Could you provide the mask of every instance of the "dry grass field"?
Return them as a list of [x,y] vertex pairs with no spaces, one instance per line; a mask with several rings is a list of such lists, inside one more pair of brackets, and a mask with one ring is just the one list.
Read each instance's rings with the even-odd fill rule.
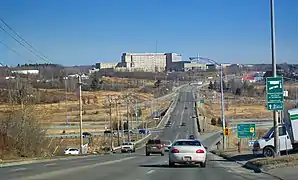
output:
[[[82,91],[83,109],[83,121],[93,122],[104,121],[109,118],[108,96],[110,96],[114,99],[113,101],[111,110],[112,114],[112,120],[116,121],[119,119],[126,119],[127,109],[127,105],[128,103],[128,111],[132,114],[136,106],[142,110],[142,119],[145,119],[151,115],[152,111],[157,110],[163,110],[170,105],[170,100],[162,101],[157,101],[153,104],[151,103],[155,96],[151,93],[142,93],[138,91],[142,88],[130,88],[119,91]],[[37,104],[32,107],[34,110],[36,119],[44,126],[52,126],[55,121],[55,126],[71,125],[78,124],[80,115],[79,112],[79,104],[77,92],[66,92],[62,89],[39,89],[39,91],[55,99],[63,99],[57,103]],[[111,78],[107,77],[102,79],[107,83],[132,83],[134,79],[120,78]],[[0,114],[8,114],[12,109],[11,105],[5,104],[0,104]],[[60,133],[64,130],[60,129],[50,129],[46,132],[52,134]],[[93,132],[103,130],[98,127],[83,129],[85,131]],[[143,80],[142,85],[153,85],[154,81]],[[65,133],[78,133],[76,129],[72,130],[70,129]],[[130,103],[127,102],[126,96],[129,95]],[[20,108],[20,106],[14,106],[14,108]],[[116,98],[118,103],[116,108]]]

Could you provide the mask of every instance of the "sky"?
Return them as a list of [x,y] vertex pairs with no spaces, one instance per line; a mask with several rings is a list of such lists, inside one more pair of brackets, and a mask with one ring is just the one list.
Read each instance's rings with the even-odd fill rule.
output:
[[[0,40],[19,53],[17,54],[0,43],[0,62],[7,65],[25,64],[30,62],[39,63],[44,63],[48,62],[66,65],[90,65],[100,62],[119,62],[122,52],[174,52],[181,53],[184,60],[197,55],[210,58],[220,63],[271,63],[270,22],[270,0],[138,0],[26,0],[1,1],[0,16],[5,22],[40,52],[48,58],[43,60],[24,48],[13,39],[0,29]],[[276,46],[276,57],[278,63],[298,63],[298,31],[297,27],[298,5],[298,0],[275,0]]]

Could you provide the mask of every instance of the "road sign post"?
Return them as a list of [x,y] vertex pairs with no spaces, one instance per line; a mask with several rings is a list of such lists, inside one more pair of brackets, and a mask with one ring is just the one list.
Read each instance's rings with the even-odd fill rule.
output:
[[246,138],[255,138],[256,136],[256,125],[254,124],[238,124],[237,127],[237,135],[239,139]]
[[267,96],[266,94],[267,104],[267,110],[274,111],[280,110],[284,110],[284,98],[283,93],[284,95],[283,82],[283,78],[281,77],[267,77],[266,80],[266,88]]

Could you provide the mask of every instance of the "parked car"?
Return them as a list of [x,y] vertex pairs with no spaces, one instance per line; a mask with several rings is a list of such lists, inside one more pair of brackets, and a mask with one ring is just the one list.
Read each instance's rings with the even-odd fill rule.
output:
[[159,155],[164,156],[165,149],[160,139],[149,139],[147,143],[146,144],[145,152],[146,156],[150,156],[150,154],[161,154]]

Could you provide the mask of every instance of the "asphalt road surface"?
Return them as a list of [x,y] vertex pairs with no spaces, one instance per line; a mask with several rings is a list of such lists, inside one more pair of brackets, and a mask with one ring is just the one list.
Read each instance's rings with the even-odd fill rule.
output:
[[[219,157],[212,154],[208,154],[208,160],[206,169],[195,166],[171,168],[168,167],[168,155],[162,156],[158,155],[144,156],[144,149],[141,149],[135,153],[107,155],[68,160],[64,160],[39,163],[0,168],[1,180],[52,180],[63,180],[67,179],[78,180],[98,180],[102,179],[119,180],[182,180],[222,180],[226,179],[233,180],[251,180],[260,179],[264,180],[275,178],[262,174],[256,174],[250,170],[246,170],[236,163],[227,161]],[[153,137],[167,140],[173,140],[180,138],[186,138],[190,135],[195,133],[194,125],[195,121],[192,117],[194,110],[193,103],[194,97],[190,87],[186,87],[179,95],[179,101],[172,114],[170,119],[172,122],[172,127],[167,128],[160,134]],[[205,145],[210,146],[214,143],[213,141],[219,138],[219,134],[206,134],[200,137]],[[181,126],[182,122],[186,122],[186,126]]]

